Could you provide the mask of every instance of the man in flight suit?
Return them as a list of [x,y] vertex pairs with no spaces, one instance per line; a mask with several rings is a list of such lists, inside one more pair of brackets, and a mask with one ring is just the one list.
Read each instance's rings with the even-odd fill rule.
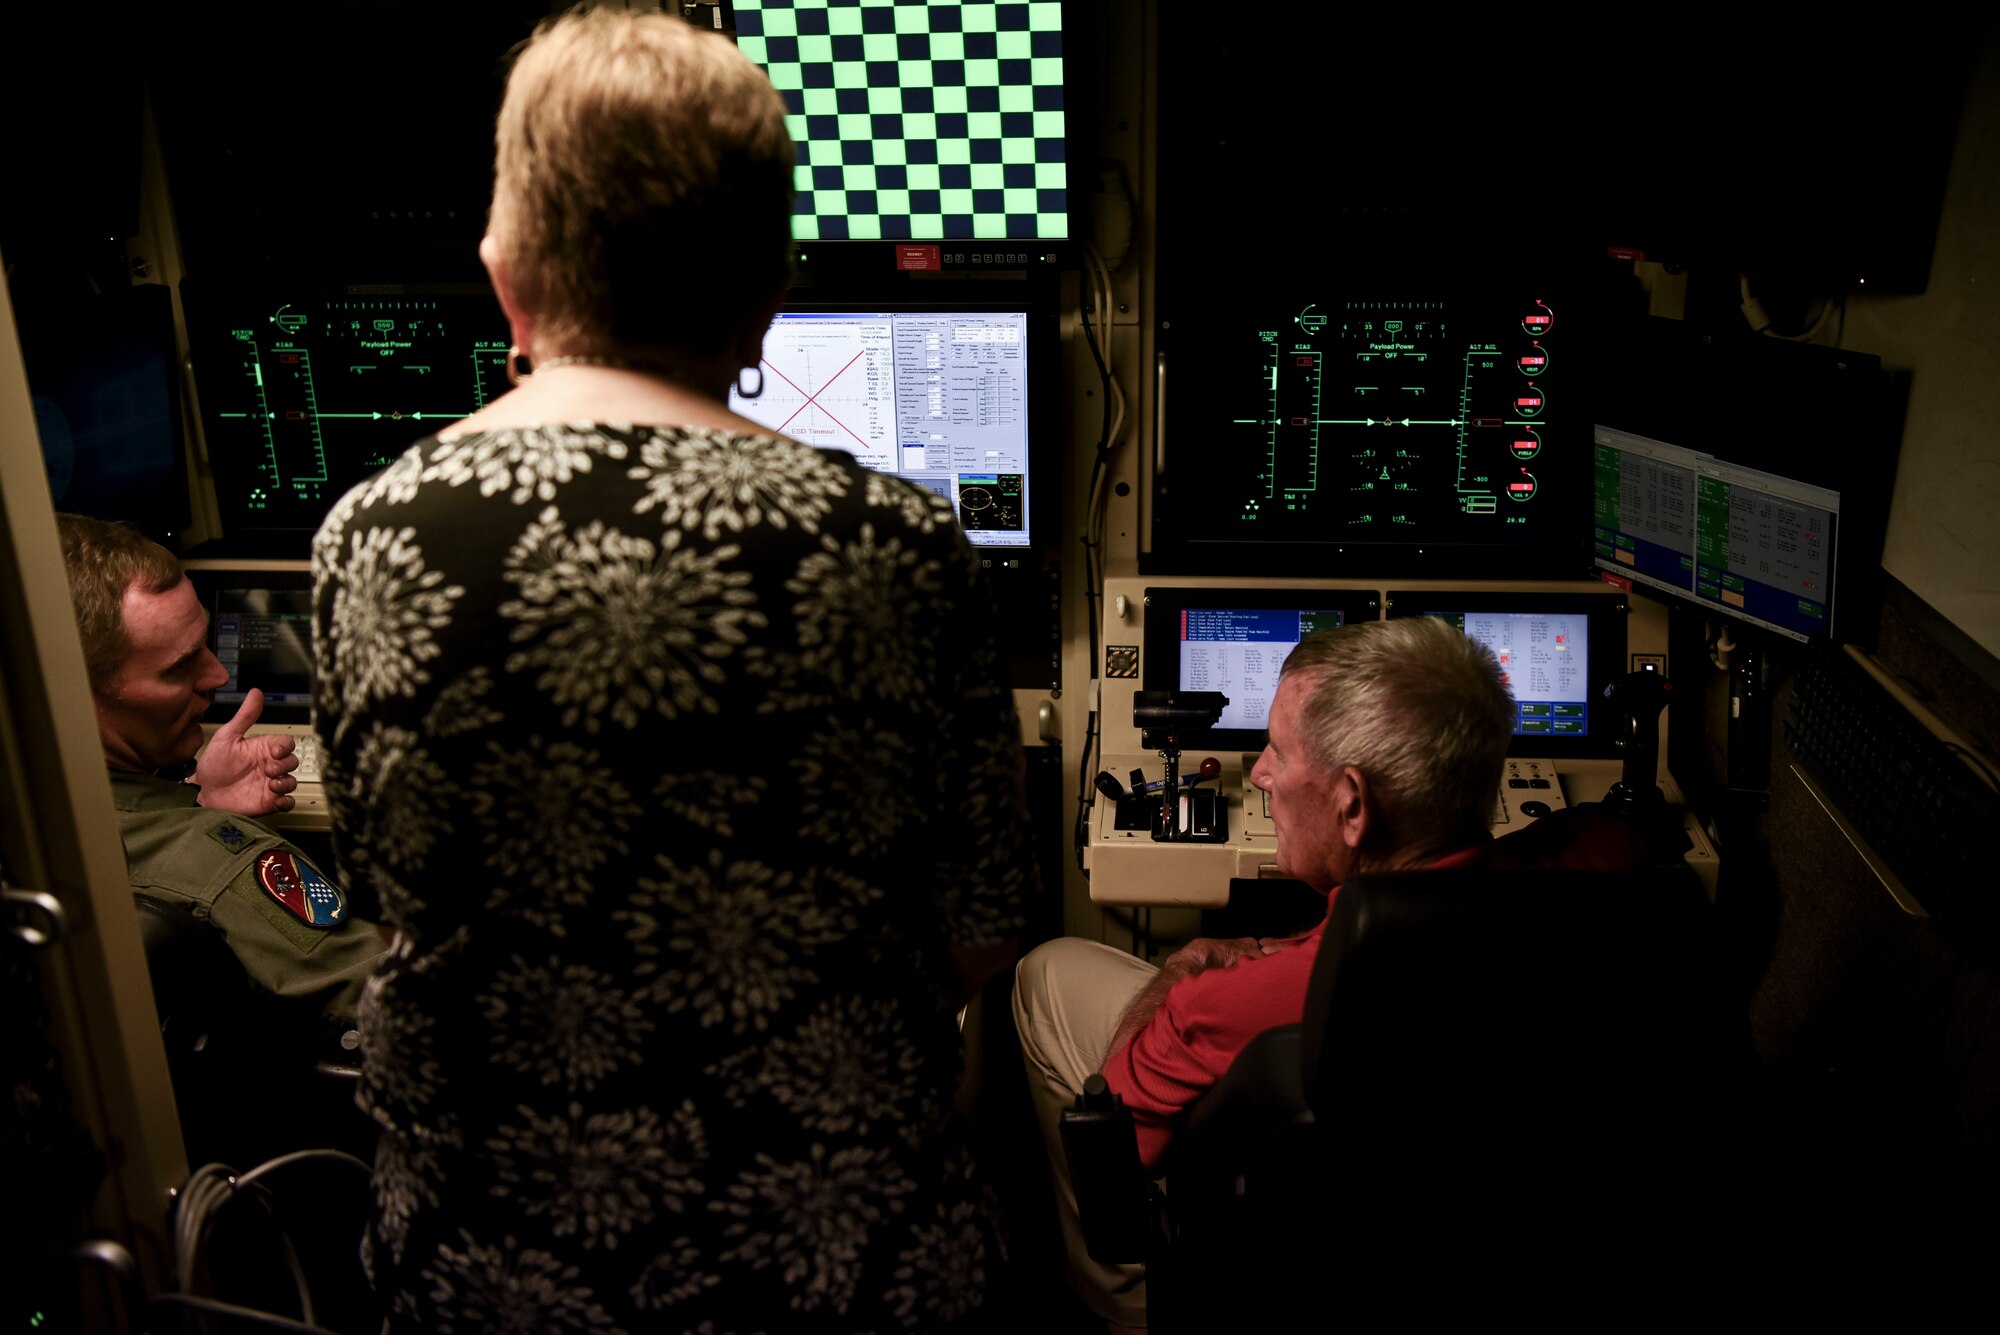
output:
[[297,761],[290,737],[247,734],[263,708],[261,691],[250,689],[241,708],[203,748],[202,719],[228,674],[207,644],[208,615],[173,555],[132,528],[68,514],[57,516],[65,566],[81,635],[98,724],[135,895],[189,915],[219,932],[255,986],[300,1009],[300,1026],[317,1028],[316,1040],[352,1029],[361,989],[387,943],[378,927],[349,915],[344,891],[297,849],[250,817],[290,809]]

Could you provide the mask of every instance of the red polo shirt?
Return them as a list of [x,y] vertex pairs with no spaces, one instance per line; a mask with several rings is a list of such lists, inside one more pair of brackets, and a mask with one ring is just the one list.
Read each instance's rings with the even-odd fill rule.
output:
[[[1325,918],[1288,947],[1263,957],[1245,957],[1229,967],[1209,969],[1178,982],[1169,992],[1149,1024],[1109,1060],[1103,1072],[1110,1087],[1133,1113],[1141,1161],[1149,1168],[1156,1166],[1174,1133],[1180,1115],[1218,1080],[1254,1036],[1274,1027],[1301,1022],[1310,978],[1326,923]],[[1492,850],[1491,844],[1461,850],[1427,864],[1432,869],[1454,869],[1476,865]],[[1329,915],[1337,888],[1327,901]]]

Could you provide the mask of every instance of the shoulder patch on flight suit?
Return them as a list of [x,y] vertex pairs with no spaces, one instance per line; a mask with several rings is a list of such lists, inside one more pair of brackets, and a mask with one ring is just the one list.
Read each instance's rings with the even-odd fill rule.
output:
[[233,823],[225,821],[210,828],[207,832],[210,837],[232,852],[241,852],[255,841],[256,837]]
[[339,926],[346,919],[347,906],[341,890],[326,878],[302,855],[288,849],[273,849],[262,854],[256,864],[257,880],[267,894],[299,921],[310,927],[326,929]]

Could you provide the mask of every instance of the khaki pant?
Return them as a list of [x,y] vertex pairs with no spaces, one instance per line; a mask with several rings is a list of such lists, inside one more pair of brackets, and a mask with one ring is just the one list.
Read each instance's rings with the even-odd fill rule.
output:
[[1116,948],[1080,938],[1064,937],[1046,943],[1029,953],[1017,966],[1013,1003],[1015,1019],[1031,1094],[1048,1154],[1072,1287],[1092,1312],[1111,1323],[1139,1327],[1146,1325],[1143,1266],[1104,1264],[1091,1260],[1086,1251],[1059,1128],[1061,1111],[1075,1102],[1087,1076],[1101,1070],[1119,1021],[1131,1002],[1158,972],[1154,967]]

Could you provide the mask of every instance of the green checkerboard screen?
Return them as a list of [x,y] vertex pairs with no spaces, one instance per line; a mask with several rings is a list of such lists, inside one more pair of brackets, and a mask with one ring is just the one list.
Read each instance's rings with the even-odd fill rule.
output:
[[1060,0],[737,0],[733,7],[738,46],[765,69],[788,105],[788,127],[799,148],[793,238],[802,241],[855,240],[1063,239],[1070,235]]

